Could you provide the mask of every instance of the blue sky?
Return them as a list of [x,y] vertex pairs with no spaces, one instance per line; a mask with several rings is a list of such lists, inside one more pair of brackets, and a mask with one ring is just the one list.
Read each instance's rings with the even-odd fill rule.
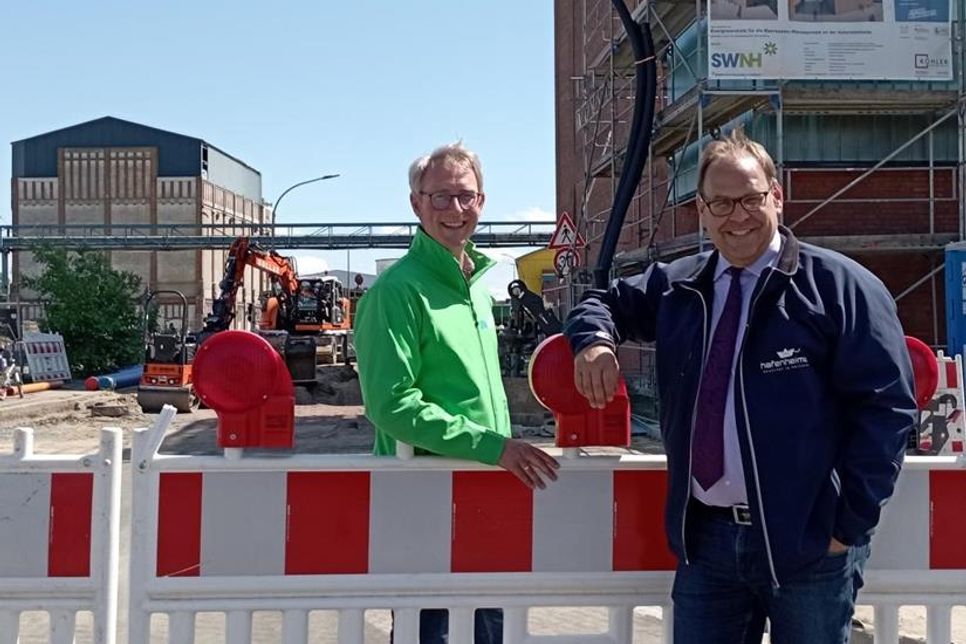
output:
[[[411,160],[439,144],[461,138],[482,157],[487,198],[484,220],[551,218],[554,208],[554,148],[552,3],[548,0],[465,2],[430,0],[359,2],[138,2],[43,0],[4,3],[0,28],[0,141],[9,142],[95,118],[110,115],[202,138],[250,164],[262,173],[264,198],[272,202],[290,184],[322,174],[341,173],[341,177],[299,188],[286,196],[278,212],[278,222],[410,221],[406,172]],[[0,154],[0,222],[10,222],[10,147]],[[300,270],[345,266],[345,252],[300,254]],[[513,268],[505,250],[492,253],[501,263],[488,280],[491,289],[504,292]],[[375,258],[399,255],[401,251],[361,251],[352,253],[352,269],[373,272]]]

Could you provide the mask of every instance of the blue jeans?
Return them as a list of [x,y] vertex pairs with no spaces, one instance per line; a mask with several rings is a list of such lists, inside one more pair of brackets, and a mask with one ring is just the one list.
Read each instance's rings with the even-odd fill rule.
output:
[[[474,616],[474,644],[503,644],[503,610],[490,608],[488,609],[476,609]],[[419,640],[421,644],[448,644],[448,611],[444,609],[422,609],[420,613]],[[394,640],[390,632],[390,643]]]
[[848,642],[856,594],[863,584],[862,572],[869,553],[869,546],[851,547],[843,554],[827,556],[812,569],[782,583],[778,589],[773,588],[762,534],[756,527],[739,525],[722,518],[697,516],[692,511],[688,516],[687,540],[689,563],[679,562],[672,592],[674,606],[674,644],[760,644],[766,617],[769,621],[772,644],[844,644]]

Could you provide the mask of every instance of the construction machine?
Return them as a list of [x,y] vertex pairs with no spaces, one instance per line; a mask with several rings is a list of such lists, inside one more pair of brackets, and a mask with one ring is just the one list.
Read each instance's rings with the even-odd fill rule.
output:
[[[137,395],[138,403],[145,412],[159,411],[164,404],[170,404],[180,412],[190,412],[199,405],[192,381],[192,363],[197,346],[196,337],[188,332],[188,303],[183,293],[173,290],[159,290],[149,293],[144,305],[145,351],[143,375],[140,380]],[[152,306],[161,296],[174,296],[178,307],[175,317],[180,320],[180,327],[175,327],[173,319],[159,319],[160,331],[152,332],[150,323]]]
[[316,383],[316,354],[320,339],[336,335],[345,337],[351,328],[350,304],[340,281],[336,277],[299,278],[293,260],[285,257],[273,250],[263,248],[246,237],[239,237],[232,244],[229,250],[219,294],[201,332],[202,341],[207,335],[229,329],[236,315],[236,298],[238,289],[243,285],[246,265],[268,273],[271,277],[272,289],[262,295],[256,330],[282,355],[295,384],[312,385]]

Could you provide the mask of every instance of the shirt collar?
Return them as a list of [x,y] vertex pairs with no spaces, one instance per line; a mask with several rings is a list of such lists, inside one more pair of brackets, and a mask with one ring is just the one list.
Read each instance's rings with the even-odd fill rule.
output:
[[[781,236],[776,228],[776,230],[768,246],[760,257],[752,264],[744,268],[744,272],[753,275],[756,280],[765,268],[776,264],[780,253],[781,245]],[[729,268],[732,266],[719,252],[714,276],[715,282]]]

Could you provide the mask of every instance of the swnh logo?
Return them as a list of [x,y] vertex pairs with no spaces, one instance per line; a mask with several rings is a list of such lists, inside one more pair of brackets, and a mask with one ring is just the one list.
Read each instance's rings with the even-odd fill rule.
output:
[[713,53],[711,56],[711,66],[714,68],[761,68],[763,64],[763,53],[758,53],[750,52],[748,53]]

